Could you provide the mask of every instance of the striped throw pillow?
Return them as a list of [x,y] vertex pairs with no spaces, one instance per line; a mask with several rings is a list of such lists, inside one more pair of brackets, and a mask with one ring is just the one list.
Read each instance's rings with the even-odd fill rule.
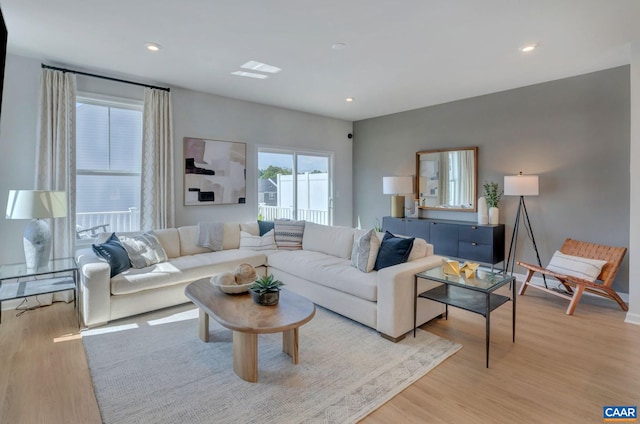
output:
[[252,250],[256,251],[267,250],[273,250],[277,249],[274,236],[274,230],[271,230],[262,236],[254,236],[248,232],[242,231],[240,233],[240,240],[239,249],[244,250]]
[[381,242],[374,230],[372,229],[360,237],[355,239],[351,255],[352,265],[361,271],[367,273],[373,270],[377,257]]
[[556,251],[547,267],[547,269],[558,274],[577,277],[591,282],[595,282],[601,271],[603,266],[608,262],[606,261],[586,258],[582,257],[567,255],[559,251]]
[[302,250],[302,242],[305,225],[305,221],[300,221],[281,219],[274,220],[275,240],[278,249],[287,250]]

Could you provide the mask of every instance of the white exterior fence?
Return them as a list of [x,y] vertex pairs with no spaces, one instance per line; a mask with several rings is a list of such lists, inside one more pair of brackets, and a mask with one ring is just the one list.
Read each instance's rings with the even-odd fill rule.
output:
[[[279,218],[290,219],[294,219],[293,215],[293,208],[276,206],[268,206],[263,204],[259,204],[258,209],[259,216],[261,216],[263,220],[271,221]],[[299,220],[303,220],[325,225],[329,225],[329,214],[327,210],[297,209],[297,216],[295,219]]]
[[[99,229],[97,232],[123,232],[138,231],[140,228],[140,212],[138,208],[129,208],[129,211],[94,212],[76,213],[76,231],[88,230],[97,227],[107,226]],[[88,233],[80,235],[84,233],[78,233],[79,238],[88,238],[94,234]]]

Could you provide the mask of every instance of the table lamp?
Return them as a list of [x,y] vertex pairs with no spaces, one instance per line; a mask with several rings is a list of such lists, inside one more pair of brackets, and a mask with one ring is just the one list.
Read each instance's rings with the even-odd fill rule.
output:
[[8,200],[6,214],[6,219],[32,219],[25,229],[23,240],[26,266],[30,269],[36,269],[47,265],[51,251],[51,232],[48,224],[42,218],[58,218],[67,216],[67,208],[66,193],[62,191],[20,190],[10,190]]
[[405,197],[400,194],[413,193],[413,178],[409,176],[407,177],[395,177],[383,177],[383,194],[391,194],[391,217],[400,218],[404,218],[405,202]]

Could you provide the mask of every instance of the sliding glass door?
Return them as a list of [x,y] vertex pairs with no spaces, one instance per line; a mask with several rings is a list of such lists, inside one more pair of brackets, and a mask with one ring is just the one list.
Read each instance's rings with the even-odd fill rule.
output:
[[333,221],[332,194],[332,159],[331,154],[323,153],[290,151],[267,148],[258,148],[258,218],[264,220],[272,220],[278,218],[285,218],[309,221],[321,224],[331,225]]

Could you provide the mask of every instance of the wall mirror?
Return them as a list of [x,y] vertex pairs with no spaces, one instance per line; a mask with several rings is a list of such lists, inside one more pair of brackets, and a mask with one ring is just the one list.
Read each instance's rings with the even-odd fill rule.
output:
[[477,201],[478,147],[469,148],[460,148],[420,151],[416,153],[416,184],[420,209],[429,209],[477,212]]

